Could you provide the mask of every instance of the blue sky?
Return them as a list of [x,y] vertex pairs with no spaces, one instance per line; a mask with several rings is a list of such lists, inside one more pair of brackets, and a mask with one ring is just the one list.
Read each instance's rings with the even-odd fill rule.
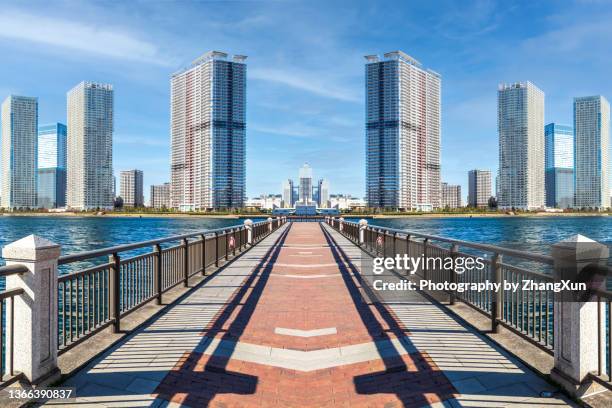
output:
[[467,195],[467,171],[472,168],[497,169],[496,91],[498,83],[531,80],[546,93],[546,122],[572,123],[572,97],[599,94],[612,98],[612,4],[607,1],[547,1],[539,2],[463,1],[361,2],[357,1],[137,2],[104,1],[95,3],[5,2],[0,11],[0,96],[15,94],[39,97],[40,123],[66,120],[66,91],[82,80],[113,83],[115,90],[114,172],[135,167],[144,170],[146,194],[150,185],[169,180],[169,75],[210,49],[248,55],[247,162],[247,196],[280,192],[280,183],[287,177],[296,178],[299,166],[306,161],[313,165],[315,176],[329,178],[332,192],[364,196],[364,55],[401,49],[442,75],[442,180],[461,184]]

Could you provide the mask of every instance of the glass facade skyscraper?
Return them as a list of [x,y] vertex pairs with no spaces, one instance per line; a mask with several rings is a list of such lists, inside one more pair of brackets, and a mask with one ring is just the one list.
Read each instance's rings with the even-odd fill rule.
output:
[[173,207],[183,211],[198,210],[241,208],[244,204],[246,189],[246,163],[245,159],[246,139],[246,56],[235,55],[231,60],[225,52],[210,51],[194,61],[191,66],[172,75],[171,82],[171,199]]
[[491,181],[491,171],[475,169],[468,172],[468,206],[476,208],[483,208],[489,206],[489,200],[492,195]]
[[1,206],[7,209],[20,208],[35,208],[37,204],[37,159],[38,137],[37,133],[38,123],[38,99],[34,97],[18,96],[11,95],[4,100],[1,107],[2,133],[1,147],[2,153],[2,170],[1,179],[2,183],[1,200]]
[[574,134],[571,126],[551,123],[545,126],[545,174],[546,206],[560,208],[568,208],[573,206],[574,188]]
[[441,76],[430,69],[424,69],[419,62],[401,51],[385,53],[382,59],[375,55],[366,56],[366,199],[369,207],[380,208],[396,208],[406,210],[429,210],[440,207],[440,128],[441,106]]
[[536,209],[544,207],[545,203],[544,138],[544,93],[530,82],[499,85],[498,93],[499,168],[498,205],[503,208],[514,207],[524,209]]
[[602,96],[589,96],[587,97],[579,97],[574,99],[574,127],[575,131],[574,148],[574,205],[578,208],[606,208],[610,206],[609,185],[609,158],[610,106],[608,101]]
[[38,127],[38,206],[44,208],[54,208],[66,206],[66,191],[67,143],[67,128],[64,124],[58,123],[42,125]]
[[113,207],[114,198],[113,189],[113,148],[114,102],[112,85],[89,82],[81,82],[67,93],[67,206],[76,209],[83,210],[101,208],[109,209]]

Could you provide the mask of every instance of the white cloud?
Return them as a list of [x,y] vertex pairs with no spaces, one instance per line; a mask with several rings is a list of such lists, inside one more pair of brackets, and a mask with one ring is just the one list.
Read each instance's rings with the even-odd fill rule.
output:
[[139,39],[132,35],[119,29],[98,26],[55,18],[23,13],[18,11],[2,11],[0,15],[0,37],[21,41],[32,42],[114,58],[147,62],[162,65],[168,65],[170,61],[160,56],[159,50],[155,44]]
[[259,69],[255,68],[248,71],[250,79],[260,80],[278,83],[297,89],[306,91],[320,96],[339,100],[347,102],[361,102],[360,96],[353,90],[340,87],[335,84],[329,83],[322,80],[326,75],[315,75],[295,72],[289,72],[285,70],[275,69]]
[[274,127],[255,125],[247,125],[247,131],[254,131],[260,133],[279,135],[283,136],[302,137],[310,137],[314,136],[319,133],[318,129],[302,125],[298,125],[294,124],[290,126],[284,125]]

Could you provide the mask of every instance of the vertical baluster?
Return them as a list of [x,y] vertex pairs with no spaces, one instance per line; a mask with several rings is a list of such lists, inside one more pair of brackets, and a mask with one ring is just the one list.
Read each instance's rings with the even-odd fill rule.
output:
[[189,273],[189,243],[187,239],[186,238],[182,240],[183,248],[183,283],[184,287],[188,287]]
[[219,265],[219,233],[217,232],[215,232],[215,267],[218,267]]
[[120,332],[120,317],[121,313],[120,308],[120,281],[121,273],[120,275],[121,261],[118,253],[113,253],[110,258],[111,266],[109,273],[109,308],[110,314],[109,318],[113,320],[113,329],[115,333]]
[[[5,337],[4,332],[4,325],[0,324],[0,381],[2,381],[2,375],[4,374],[5,368],[4,369],[5,362],[3,356],[4,353],[1,351],[6,350],[6,347],[10,346],[8,345],[4,346]],[[4,300],[0,300],[0,319],[1,319],[4,313]],[[11,347],[11,351],[13,349],[12,345]],[[12,342],[12,338],[11,336],[11,340]]]
[[206,274],[206,241],[205,234],[201,234],[202,244],[202,250],[201,254],[202,258],[202,276],[205,276]]

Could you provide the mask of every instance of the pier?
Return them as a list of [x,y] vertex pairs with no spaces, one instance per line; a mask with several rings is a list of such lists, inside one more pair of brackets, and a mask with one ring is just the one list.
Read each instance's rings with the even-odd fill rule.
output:
[[[360,407],[575,406],[574,397],[596,404],[609,403],[610,366],[609,317],[610,292],[602,291],[585,307],[562,305],[546,290],[530,297],[490,293],[406,291],[386,299],[375,292],[366,266],[373,257],[423,253],[427,256],[473,256],[475,251],[488,252],[486,272],[480,277],[427,267],[416,272],[415,279],[470,281],[529,278],[549,282],[553,276],[526,269],[536,262],[553,269],[558,266],[560,246],[547,256],[405,231],[397,231],[328,217],[307,222],[280,218],[223,229],[59,257],[59,246],[34,236],[4,247],[3,256],[8,262],[0,271],[7,279],[7,289],[2,298],[7,312],[5,372],[5,387],[27,382],[42,385],[60,380],[61,386],[76,388],[76,401],[47,400],[45,406],[123,406],[314,407],[343,406]],[[567,330],[554,316],[559,309],[589,321],[575,327],[586,344],[553,341]],[[101,335],[115,339],[88,360],[78,364],[61,360],[77,359],[75,351],[100,342]],[[133,325],[129,319],[146,307],[155,307],[154,313]],[[73,265],[79,270],[54,278],[61,266]],[[511,264],[510,257],[532,263]],[[533,349],[534,360],[520,352]],[[35,340],[22,345],[23,335]],[[40,322],[51,317],[41,332]],[[396,282],[407,278],[398,272]]]

